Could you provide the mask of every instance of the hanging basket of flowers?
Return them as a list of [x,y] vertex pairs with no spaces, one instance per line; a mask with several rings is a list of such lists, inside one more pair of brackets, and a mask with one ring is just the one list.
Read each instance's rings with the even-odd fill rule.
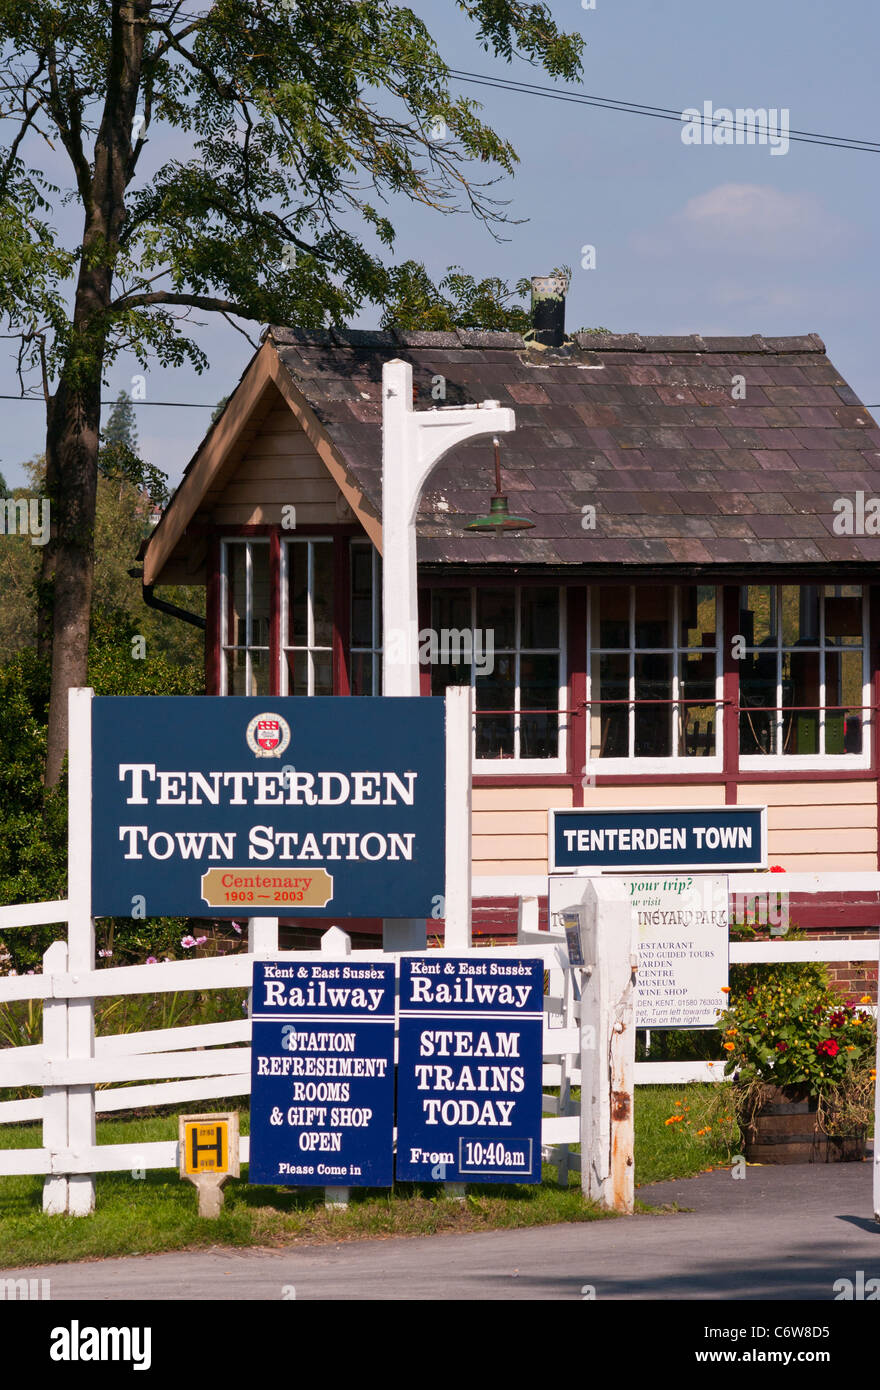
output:
[[[747,1160],[763,1163],[858,1161],[864,1158],[868,1131],[873,1114],[876,1025],[870,1013],[815,981],[787,984],[775,982],[747,987],[718,1018],[727,1060],[725,1074],[733,1077],[735,1105]],[[866,996],[859,1004],[871,1002]]]

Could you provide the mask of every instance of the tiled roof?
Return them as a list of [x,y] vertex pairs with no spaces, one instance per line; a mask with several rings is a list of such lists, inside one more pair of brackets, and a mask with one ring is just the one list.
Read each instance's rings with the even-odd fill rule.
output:
[[[452,451],[431,476],[418,514],[419,563],[645,567],[718,565],[724,568],[847,565],[880,561],[880,536],[835,535],[833,503],[839,497],[880,496],[880,434],[871,416],[831,363],[818,336],[718,338],[582,334],[559,350],[531,347],[520,335],[500,332],[398,333],[274,328],[269,331],[279,356],[377,511],[381,513],[381,374],[383,362],[397,356],[412,363],[417,410],[493,399],[516,410],[516,431],[501,438],[502,484],[513,511],[535,521],[534,529],[495,538],[462,534],[462,523],[486,512],[494,486],[490,440],[475,441]],[[445,378],[445,401],[431,398],[437,377]],[[589,506],[596,507],[595,529],[585,529]]]

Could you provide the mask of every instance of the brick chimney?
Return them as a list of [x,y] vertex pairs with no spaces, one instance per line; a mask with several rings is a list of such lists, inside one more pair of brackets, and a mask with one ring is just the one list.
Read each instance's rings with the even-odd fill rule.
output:
[[550,347],[558,347],[563,344],[565,337],[565,299],[568,286],[563,274],[531,278],[531,304],[532,324],[535,340],[542,345]]

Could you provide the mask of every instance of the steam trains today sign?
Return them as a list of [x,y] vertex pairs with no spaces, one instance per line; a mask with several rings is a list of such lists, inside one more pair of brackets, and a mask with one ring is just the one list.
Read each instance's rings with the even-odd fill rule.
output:
[[93,912],[99,916],[218,916],[303,915],[427,917],[444,889],[445,719],[443,700],[424,698],[102,697],[93,700]]

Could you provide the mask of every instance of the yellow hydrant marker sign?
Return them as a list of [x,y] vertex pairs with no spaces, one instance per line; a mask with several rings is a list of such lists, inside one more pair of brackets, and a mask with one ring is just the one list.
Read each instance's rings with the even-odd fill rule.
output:
[[196,1186],[199,1194],[199,1215],[205,1217],[218,1217],[223,1204],[222,1188],[229,1177],[240,1177],[238,1112],[221,1113],[179,1117],[179,1175]]

